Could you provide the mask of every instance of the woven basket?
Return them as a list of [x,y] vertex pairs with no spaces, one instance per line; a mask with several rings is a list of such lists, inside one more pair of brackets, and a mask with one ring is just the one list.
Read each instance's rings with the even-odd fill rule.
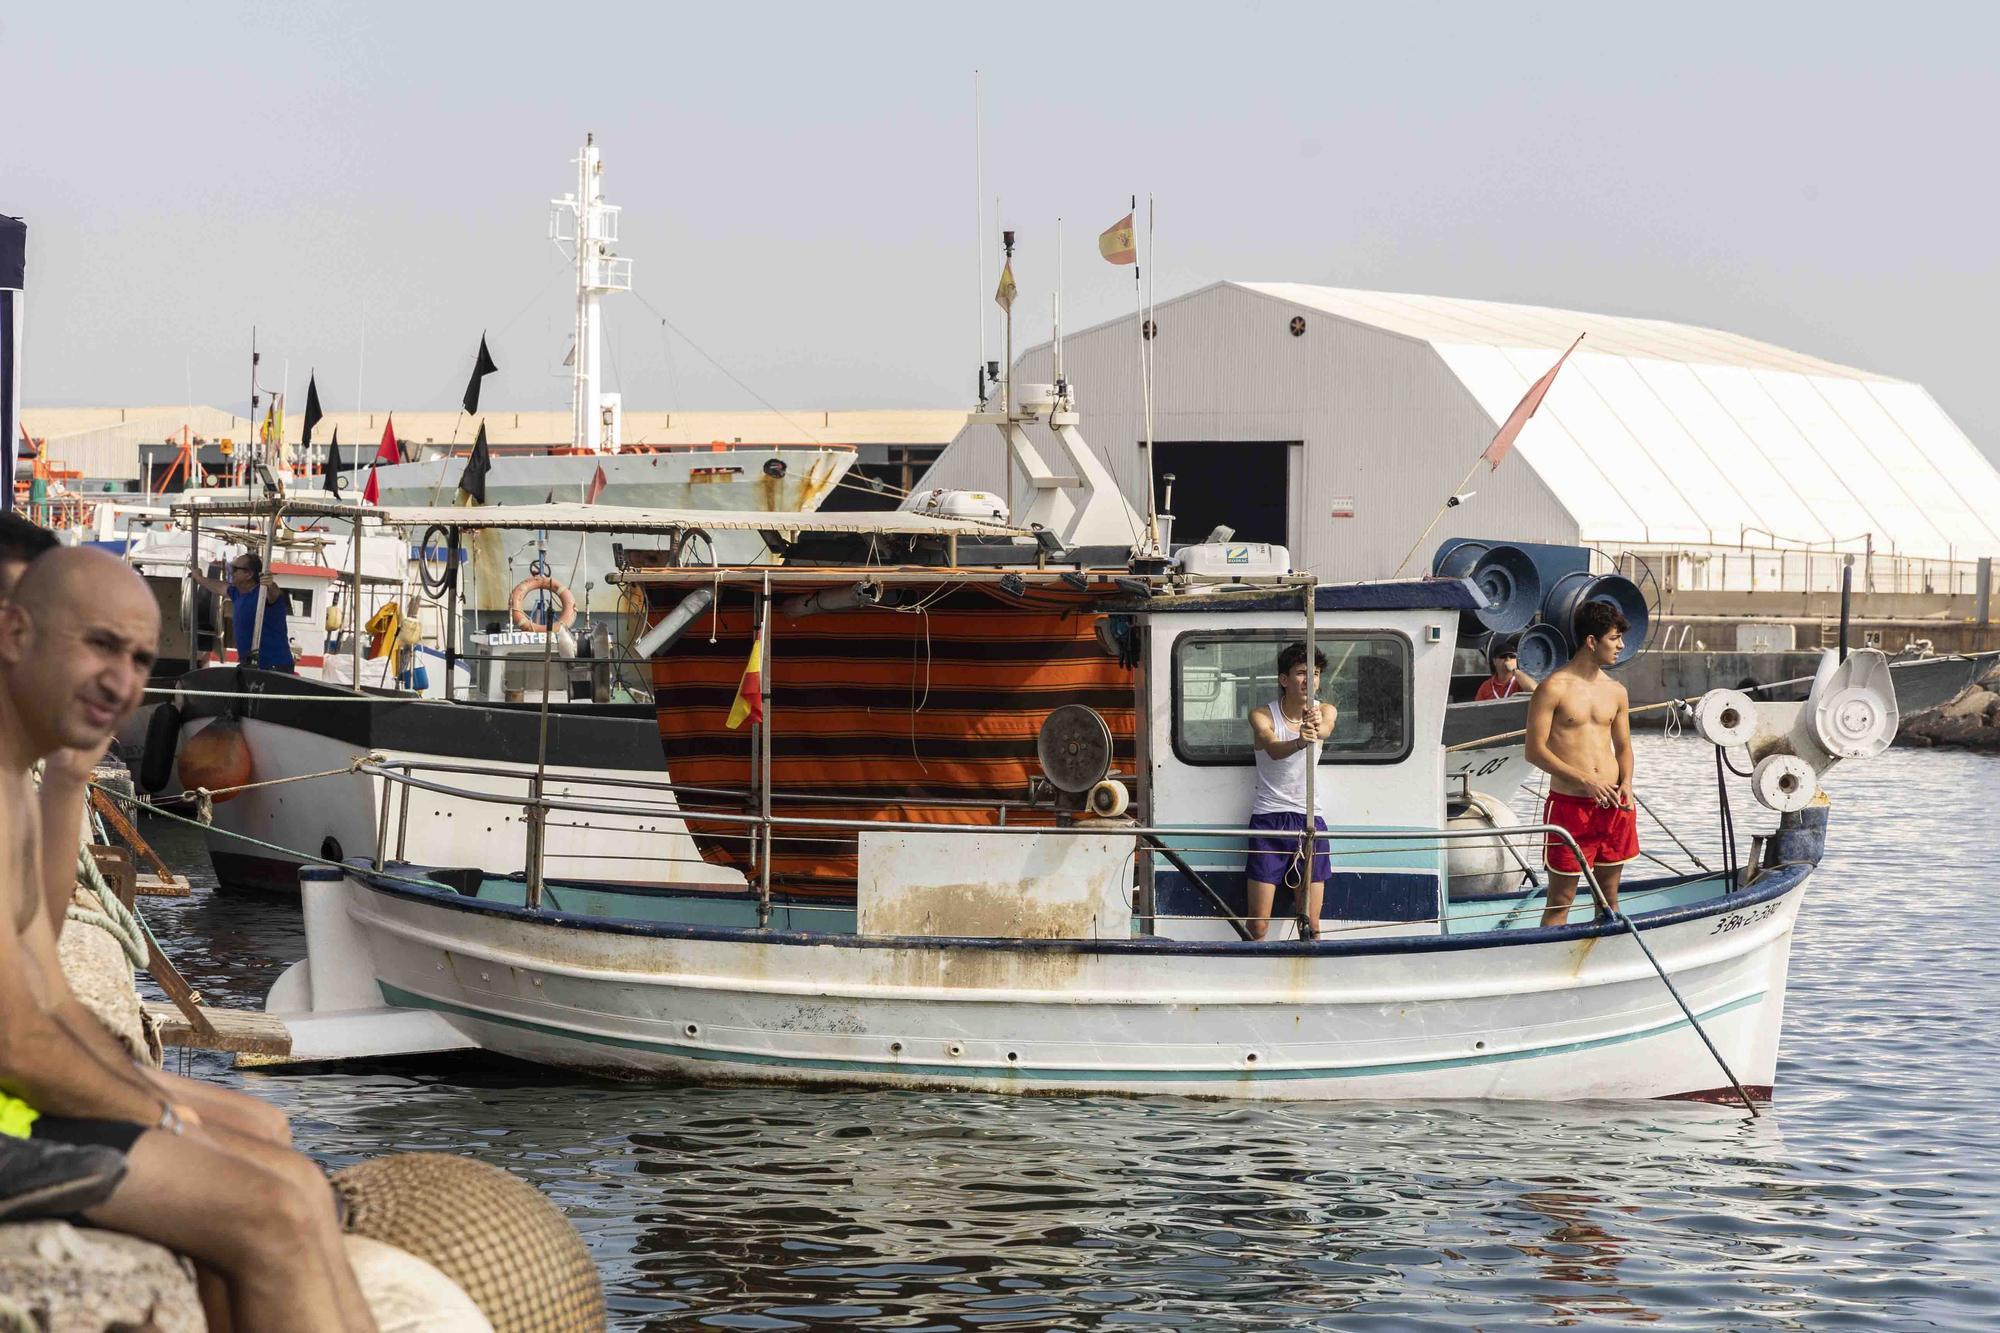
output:
[[505,1171],[465,1157],[414,1152],[381,1158],[347,1167],[332,1178],[348,1205],[347,1231],[396,1246],[429,1262],[457,1283],[489,1319],[497,1333],[598,1333],[607,1326],[602,1283],[580,1235],[561,1213],[532,1186]]

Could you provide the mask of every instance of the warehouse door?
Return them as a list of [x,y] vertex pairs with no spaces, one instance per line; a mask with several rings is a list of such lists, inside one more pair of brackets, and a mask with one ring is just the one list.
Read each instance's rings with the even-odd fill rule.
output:
[[1235,529],[1233,540],[1289,545],[1289,456],[1293,446],[1287,442],[1156,442],[1155,484],[1165,510],[1168,474],[1172,474],[1173,541],[1178,544],[1199,543],[1219,524]]

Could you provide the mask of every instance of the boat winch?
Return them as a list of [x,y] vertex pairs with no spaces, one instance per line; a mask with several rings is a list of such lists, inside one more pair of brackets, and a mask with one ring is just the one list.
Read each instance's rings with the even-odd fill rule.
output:
[[1719,689],[1704,695],[1695,708],[1695,728],[1710,742],[1723,748],[1746,747],[1753,762],[1752,793],[1761,804],[1780,813],[1800,810],[1816,801],[1824,773],[1842,759],[1870,758],[1883,752],[1894,739],[1900,718],[1887,656],[1877,648],[1853,651],[1844,660],[1831,648],[1824,655],[1805,702],[1762,702],[1739,690]]

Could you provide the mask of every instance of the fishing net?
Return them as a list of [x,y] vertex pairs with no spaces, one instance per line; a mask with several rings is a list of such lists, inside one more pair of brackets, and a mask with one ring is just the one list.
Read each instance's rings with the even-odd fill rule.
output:
[[607,1326],[602,1284],[579,1233],[535,1188],[505,1171],[465,1157],[414,1152],[372,1160],[340,1170],[332,1179],[348,1206],[347,1231],[392,1245],[426,1260],[456,1282],[487,1316],[497,1333],[594,1333]]

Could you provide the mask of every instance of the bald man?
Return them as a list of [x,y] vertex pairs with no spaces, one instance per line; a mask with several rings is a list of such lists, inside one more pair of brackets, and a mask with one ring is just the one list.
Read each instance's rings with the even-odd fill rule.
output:
[[[42,823],[50,802],[33,798],[30,770],[37,759],[65,750],[96,756],[141,699],[159,635],[156,603],[130,565],[100,550],[59,547],[34,559],[0,608],[0,1136],[0,1216],[34,1214],[37,1200],[55,1198],[96,1225],[154,1240],[196,1261],[211,1327],[241,1330],[368,1330],[374,1328],[345,1259],[330,1188],[315,1165],[279,1144],[290,1137],[282,1115],[249,1097],[137,1066],[69,991],[56,954],[56,936],[73,881],[83,788],[64,797],[62,822]],[[50,1191],[44,1145],[83,1151],[98,1174],[87,1196]]]

